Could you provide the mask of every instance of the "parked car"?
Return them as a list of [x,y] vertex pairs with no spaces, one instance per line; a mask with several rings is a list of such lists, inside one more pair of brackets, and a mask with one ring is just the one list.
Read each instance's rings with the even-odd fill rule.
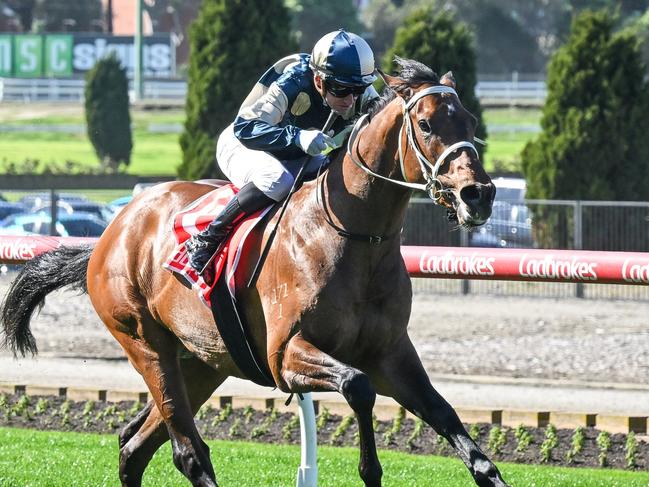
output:
[[[57,210],[58,214],[64,213],[71,214],[75,212],[81,212],[93,214],[105,222],[109,222],[112,218],[112,213],[107,205],[90,201],[80,201],[74,200],[70,201],[62,200],[57,200]],[[32,208],[30,211],[34,213],[39,212],[50,213],[51,209],[51,203],[49,200],[40,205]]]
[[535,246],[532,235],[532,224],[530,211],[524,201],[526,188],[525,180],[521,178],[500,177],[492,179],[497,191],[492,210],[492,215],[484,225],[470,234],[470,245],[477,247],[517,247],[526,248]]
[[502,177],[497,177],[492,179],[493,184],[496,186],[496,201],[512,201],[523,202],[525,198],[526,188],[526,182],[524,178]]
[[133,198],[133,196],[124,196],[116,199],[108,203],[107,206],[111,214],[111,219],[115,217]]
[[13,214],[25,212],[25,208],[23,204],[12,202],[0,201],[0,221],[1,221],[8,216]]
[[92,237],[99,237],[108,225],[108,223],[92,214],[80,212],[77,212],[60,218],[59,222],[63,224],[67,236]]
[[532,234],[532,222],[528,207],[524,204],[520,203],[512,203],[501,201],[495,201],[493,207],[491,216],[485,224],[475,231],[470,234],[470,245],[477,247],[512,247],[529,248],[534,246]]
[[[108,224],[92,214],[80,212],[76,212],[71,214],[63,213],[58,216],[58,220],[55,227],[55,232],[58,236],[97,237],[101,235]],[[32,234],[49,235],[50,231],[51,218],[48,213],[24,213],[12,215],[4,219],[0,224],[0,234],[11,235],[28,235]]]
[[[21,203],[29,210],[33,208],[47,205],[51,200],[51,194],[48,192],[39,192],[37,193],[31,193],[22,197],[19,201]],[[91,202],[87,198],[82,195],[74,193],[57,193],[57,201],[64,201],[69,203],[76,202],[80,203],[83,202]]]
[[150,182],[146,183],[139,183],[135,184],[132,191],[132,196],[136,196],[147,189],[158,184],[161,184],[161,182]]

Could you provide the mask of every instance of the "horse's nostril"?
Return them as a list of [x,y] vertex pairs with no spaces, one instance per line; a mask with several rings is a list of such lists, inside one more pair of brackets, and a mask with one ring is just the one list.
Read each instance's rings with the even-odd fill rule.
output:
[[472,206],[484,204],[493,202],[495,195],[495,188],[493,184],[485,184],[478,183],[466,186],[460,190],[460,197],[465,204]]
[[486,184],[476,183],[471,185],[466,186],[460,190],[460,198],[466,207],[466,209],[469,213],[478,217],[483,221],[490,217],[495,190],[493,184]]
[[476,203],[481,199],[481,192],[477,185],[469,185],[461,189],[460,194],[462,201],[471,206]]

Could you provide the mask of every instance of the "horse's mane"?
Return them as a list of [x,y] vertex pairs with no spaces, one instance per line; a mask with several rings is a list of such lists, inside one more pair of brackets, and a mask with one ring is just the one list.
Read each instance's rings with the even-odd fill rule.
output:
[[439,77],[432,69],[420,62],[395,56],[394,61],[399,67],[397,76],[403,81],[392,88],[387,86],[383,90],[380,97],[371,103],[367,112],[370,119],[384,108],[391,101],[395,98],[397,93],[405,88],[416,87],[426,83],[431,84],[439,84]]

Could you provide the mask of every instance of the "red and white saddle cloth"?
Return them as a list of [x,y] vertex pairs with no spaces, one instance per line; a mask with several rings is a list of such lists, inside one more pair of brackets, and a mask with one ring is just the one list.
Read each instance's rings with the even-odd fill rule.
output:
[[216,189],[204,195],[173,216],[173,231],[177,244],[176,248],[163,264],[164,268],[178,275],[191,287],[197,291],[200,298],[206,306],[211,307],[211,295],[214,284],[218,279],[222,272],[227,272],[228,286],[233,297],[235,290],[234,276],[243,255],[246,239],[257,224],[269,210],[272,206],[251,215],[242,220],[228,238],[218,255],[214,257],[210,265],[213,266],[213,280],[210,286],[203,279],[189,264],[188,258],[184,243],[191,236],[205,229],[238,191],[234,185],[230,184]]

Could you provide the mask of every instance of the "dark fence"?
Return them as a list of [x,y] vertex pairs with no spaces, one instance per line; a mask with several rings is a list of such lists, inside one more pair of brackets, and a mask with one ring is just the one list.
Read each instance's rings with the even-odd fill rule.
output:
[[173,176],[153,176],[149,177],[124,174],[78,175],[41,174],[37,175],[5,175],[0,175],[0,191],[20,191],[45,190],[49,191],[58,190],[77,190],[92,189],[105,190],[124,189],[130,191],[138,184],[147,184],[175,180]]
[[[446,222],[445,211],[427,200],[413,199],[408,212],[402,235],[402,244],[407,245],[460,246],[515,248],[574,249],[588,250],[649,252],[649,202],[552,201],[548,200],[506,201],[496,201],[491,219],[483,226],[470,232]],[[427,279],[415,279],[415,291],[431,293],[475,293],[525,296],[602,298],[617,299],[649,299],[649,287],[616,285],[487,281],[462,281]]]
[[429,200],[412,199],[402,234],[402,243],[406,245],[426,245],[566,249],[649,252],[649,202],[556,201],[552,200],[495,201],[492,216],[485,225],[470,232],[458,228],[456,224],[448,224],[445,210],[432,204]]
[[[469,232],[448,221],[445,209],[434,205],[429,199],[412,199],[402,233],[403,245],[538,248],[649,252],[649,202],[609,202],[530,200],[524,201],[495,201],[492,216],[484,226]],[[464,281],[437,279],[415,279],[415,292],[482,293],[505,295],[601,297],[615,299],[645,299],[649,297],[649,286],[597,285],[487,281]],[[124,175],[94,176],[4,176],[0,177],[0,191],[6,195],[46,189],[51,196],[62,190],[83,190],[90,200],[103,192],[113,194],[110,198],[103,196],[106,202],[118,195],[128,195],[136,188],[171,179],[167,177],[152,177],[146,178]],[[56,218],[56,209],[51,214]]]

